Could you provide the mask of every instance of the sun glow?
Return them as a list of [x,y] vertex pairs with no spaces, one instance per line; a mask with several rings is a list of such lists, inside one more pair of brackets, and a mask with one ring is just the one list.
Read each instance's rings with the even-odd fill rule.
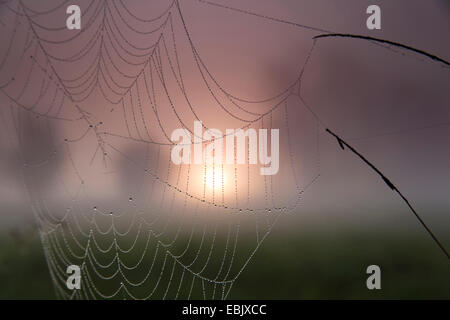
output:
[[218,190],[222,190],[222,187],[224,187],[226,182],[226,173],[222,166],[223,165],[217,165],[213,166],[210,166],[206,168],[205,184],[208,189],[217,191]]

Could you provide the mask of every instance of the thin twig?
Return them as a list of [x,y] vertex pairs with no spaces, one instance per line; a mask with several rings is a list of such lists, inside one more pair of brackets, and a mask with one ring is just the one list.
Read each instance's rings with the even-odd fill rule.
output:
[[450,256],[449,254],[441,243],[421,218],[417,212],[412,206],[409,201],[391,181],[378,169],[363,156],[351,146],[343,140],[336,134],[329,129],[326,129],[326,132],[335,137],[340,147],[344,150],[346,147],[359,157],[359,158],[374,170],[393,191],[397,193],[408,206],[418,220],[426,230],[440,248],[450,260]]
[[358,35],[352,34],[332,33],[324,34],[313,37],[313,39],[330,38],[334,37],[349,38],[359,39],[377,42],[387,44],[405,49],[419,54],[427,57],[432,60],[440,62],[448,66],[450,66],[449,62],[439,57],[422,50],[418,49],[396,42],[388,40],[376,38],[368,36]]

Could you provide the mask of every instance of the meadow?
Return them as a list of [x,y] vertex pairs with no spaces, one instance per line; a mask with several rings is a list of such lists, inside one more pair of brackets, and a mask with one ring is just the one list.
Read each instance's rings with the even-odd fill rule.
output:
[[[424,234],[405,231],[365,232],[352,227],[331,229],[318,227],[310,228],[304,227],[295,232],[275,232],[271,234],[233,286],[229,299],[450,299],[450,291],[449,262]],[[55,299],[55,294],[49,274],[38,234],[36,230],[31,227],[20,231],[15,230],[2,233],[0,251],[0,299]],[[377,263],[381,269],[381,290],[367,290],[366,285],[366,266]],[[450,238],[444,238],[444,242],[449,243]]]

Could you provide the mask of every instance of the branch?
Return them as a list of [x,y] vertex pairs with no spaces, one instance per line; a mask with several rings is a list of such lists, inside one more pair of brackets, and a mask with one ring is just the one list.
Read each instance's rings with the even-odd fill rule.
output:
[[340,146],[344,151],[345,147],[346,147],[355,154],[365,163],[375,171],[383,180],[389,187],[392,190],[397,193],[408,206],[415,216],[435,242],[450,260],[450,256],[444,247],[436,237],[428,226],[424,222],[416,211],[412,206],[408,200],[392,182],[378,169],[371,163],[362,155],[351,146],[343,140],[337,135],[329,129],[326,129],[326,132],[335,137]]
[[439,57],[419,49],[414,48],[400,43],[382,39],[366,36],[350,34],[331,33],[329,34],[324,34],[313,37],[313,39],[329,38],[334,37],[350,38],[359,39],[378,42],[381,43],[388,44],[393,46],[402,48],[419,54],[427,57],[432,60],[443,63],[448,66],[450,66],[449,62]]

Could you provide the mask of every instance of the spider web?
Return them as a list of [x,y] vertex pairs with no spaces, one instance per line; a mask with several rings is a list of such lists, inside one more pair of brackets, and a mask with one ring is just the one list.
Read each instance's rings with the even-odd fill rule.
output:
[[[25,185],[38,226],[50,274],[58,297],[65,299],[227,299],[234,284],[281,216],[299,208],[303,193],[320,177],[319,130],[323,123],[306,103],[300,93],[302,76],[315,46],[315,40],[300,59],[298,77],[289,87],[272,97],[255,100],[237,96],[227,91],[202,59],[191,37],[178,1],[164,2],[151,18],[145,19],[127,7],[124,1],[91,1],[83,3],[83,28],[75,33],[67,31],[65,25],[48,27],[47,18],[57,13],[62,17],[68,1],[40,12],[19,1],[2,1],[2,18],[9,35],[4,56],[0,62],[2,103],[7,106],[0,114],[20,147]],[[245,165],[217,163],[210,165],[174,165],[170,160],[170,151],[173,144],[169,137],[174,128],[183,128],[192,133],[194,120],[202,121],[204,129],[215,128],[267,129],[280,128],[280,152],[284,164],[276,176],[261,176],[256,166]],[[68,290],[66,267],[78,264],[81,268],[81,290]],[[297,25],[307,32],[319,32],[307,26]],[[292,131],[292,118],[302,130]],[[201,140],[203,148],[211,142]]]

